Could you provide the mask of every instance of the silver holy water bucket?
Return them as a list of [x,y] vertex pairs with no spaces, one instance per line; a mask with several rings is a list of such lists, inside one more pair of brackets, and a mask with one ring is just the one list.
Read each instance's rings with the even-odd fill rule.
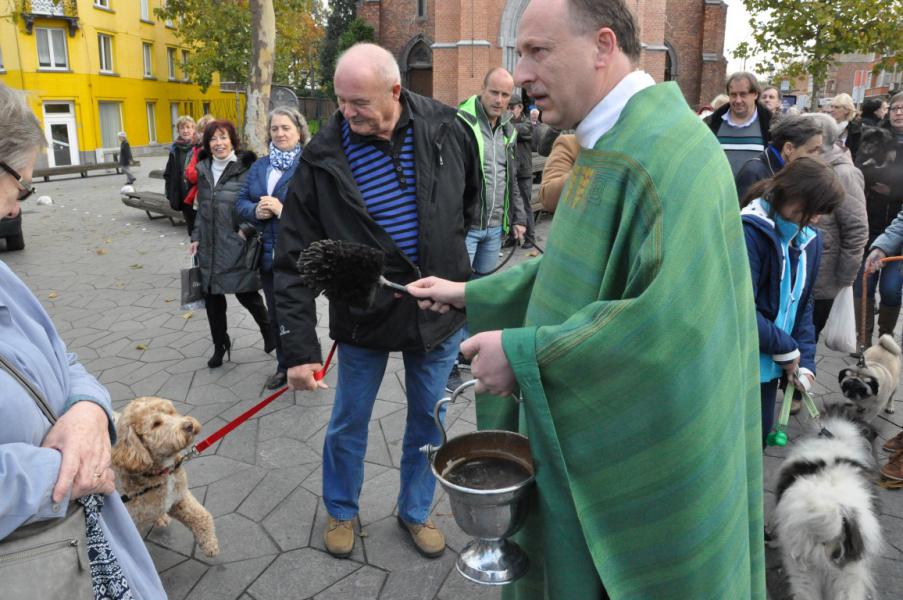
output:
[[452,396],[438,401],[434,410],[434,420],[443,437],[440,447],[429,445],[420,449],[429,457],[433,473],[447,493],[455,520],[462,530],[475,538],[464,547],[456,562],[457,569],[466,578],[480,584],[502,585],[515,581],[525,574],[529,567],[528,557],[517,544],[507,539],[519,530],[525,517],[524,496],[534,480],[535,470],[527,437],[510,431],[487,430],[464,434],[449,440],[439,417],[441,407],[454,402],[461,393],[475,384],[476,380],[466,382],[455,390]]

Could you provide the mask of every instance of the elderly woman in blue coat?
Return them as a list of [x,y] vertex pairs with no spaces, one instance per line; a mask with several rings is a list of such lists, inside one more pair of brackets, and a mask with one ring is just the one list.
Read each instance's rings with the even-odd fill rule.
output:
[[299,111],[289,107],[279,107],[270,112],[268,119],[268,132],[269,154],[259,159],[252,165],[237,202],[236,209],[240,219],[254,224],[262,236],[263,244],[263,253],[260,266],[262,283],[272,330],[277,343],[276,349],[277,363],[276,372],[268,378],[266,385],[267,389],[276,389],[286,384],[286,368],[279,339],[279,327],[274,300],[272,261],[279,228],[279,222],[289,183],[294,175],[304,145],[310,137],[306,121]]
[[[109,393],[68,350],[40,302],[4,262],[0,261],[0,556],[4,537],[26,535],[21,527],[42,522],[50,524],[77,510],[85,510],[87,549],[72,548],[67,551],[83,553],[82,560],[89,564],[95,598],[150,600],[166,596],[145,545],[115,490],[111,459],[111,444],[115,437]],[[46,144],[41,126],[18,93],[0,83],[0,216],[19,215],[19,204],[34,192],[30,180],[37,154]],[[45,577],[32,578],[22,590],[0,574],[0,596],[15,598],[62,597],[54,587],[54,573],[50,570]],[[27,561],[34,557],[22,554],[0,558],[0,572],[16,574],[16,561]],[[48,406],[48,413],[41,410],[29,388]],[[67,598],[84,597],[69,589]]]

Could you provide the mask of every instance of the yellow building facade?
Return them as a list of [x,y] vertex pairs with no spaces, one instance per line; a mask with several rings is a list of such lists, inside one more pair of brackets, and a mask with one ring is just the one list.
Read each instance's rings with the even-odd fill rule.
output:
[[108,161],[112,152],[119,152],[118,131],[125,131],[135,154],[144,154],[172,141],[178,116],[187,113],[196,118],[207,112],[234,120],[236,112],[235,95],[221,92],[217,78],[206,93],[187,79],[183,67],[189,51],[180,44],[171,23],[163,23],[153,12],[166,0],[0,0],[0,80],[10,87],[25,90],[34,113],[42,122],[48,142],[48,151],[39,166],[56,166]]

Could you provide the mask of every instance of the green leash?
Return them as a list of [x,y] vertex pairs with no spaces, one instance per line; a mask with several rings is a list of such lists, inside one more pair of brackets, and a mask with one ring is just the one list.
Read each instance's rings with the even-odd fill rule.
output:
[[[785,430],[789,422],[793,393],[797,390],[789,381],[785,391],[780,414],[775,430],[769,433],[766,438],[766,444],[770,446],[777,446],[782,447],[787,445],[788,437]],[[833,435],[822,426],[819,412],[814,401],[806,391],[800,391],[804,405],[809,413],[820,429],[820,435],[827,437],[833,437]]]

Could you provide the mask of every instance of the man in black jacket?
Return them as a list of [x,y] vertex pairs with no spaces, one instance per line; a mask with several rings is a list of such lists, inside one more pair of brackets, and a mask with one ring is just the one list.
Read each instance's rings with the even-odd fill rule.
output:
[[730,101],[708,116],[705,121],[720,142],[730,164],[733,176],[736,177],[743,165],[749,160],[757,157],[766,147],[770,141],[770,132],[772,113],[759,100],[759,85],[754,75],[746,72],[737,72],[728,77],[726,84],[726,91]]
[[[465,282],[472,272],[464,241],[472,214],[479,204],[481,182],[479,161],[463,123],[452,108],[402,89],[397,62],[387,51],[373,44],[359,44],[346,51],[337,64],[333,83],[340,108],[305,148],[282,213],[275,255],[275,291],[289,384],[294,389],[311,390],[325,386],[313,376],[323,366],[316,328],[315,293],[300,281],[295,265],[300,251],[314,241],[327,238],[367,244],[384,252],[386,278],[404,285],[428,274]],[[380,288],[369,308],[358,308],[334,299],[329,302],[330,336],[338,342],[339,368],[334,407],[323,445],[323,499],[329,515],[325,535],[326,549],[335,556],[349,556],[355,543],[352,521],[357,515],[370,415],[391,351],[404,353],[408,415],[402,455],[398,518],[424,556],[439,556],[445,548],[444,538],[428,517],[436,483],[420,447],[440,440],[431,415],[456,356],[465,315],[455,310],[444,315],[419,310],[414,300]]]

